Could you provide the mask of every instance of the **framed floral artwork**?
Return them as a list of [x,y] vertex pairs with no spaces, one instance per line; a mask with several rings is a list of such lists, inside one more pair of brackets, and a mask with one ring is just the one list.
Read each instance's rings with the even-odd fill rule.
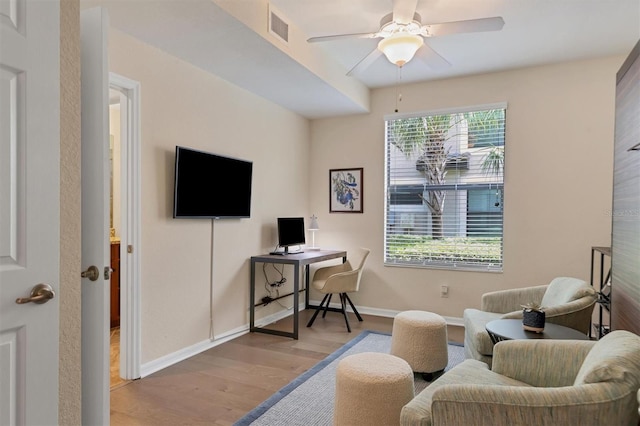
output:
[[363,168],[352,168],[350,169],[332,169],[329,171],[330,177],[330,213],[363,213]]

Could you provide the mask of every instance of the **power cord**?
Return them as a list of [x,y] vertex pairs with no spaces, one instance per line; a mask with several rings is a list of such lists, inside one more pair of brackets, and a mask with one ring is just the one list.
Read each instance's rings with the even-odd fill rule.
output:
[[278,299],[279,295],[279,287],[283,286],[288,280],[284,277],[284,264],[281,265],[281,269],[278,269],[277,264],[270,264],[274,270],[278,273],[279,279],[273,281],[269,279],[267,272],[267,265],[266,262],[263,266],[263,274],[265,279],[264,288],[268,295],[260,299],[264,307],[273,301]]
[[265,279],[265,289],[267,285],[271,287],[280,287],[285,284],[287,280],[284,276],[284,264],[281,265],[281,270],[277,269],[277,264],[270,264],[274,270],[276,270],[280,277],[280,280],[270,281],[266,269],[268,264],[263,263],[263,272]]

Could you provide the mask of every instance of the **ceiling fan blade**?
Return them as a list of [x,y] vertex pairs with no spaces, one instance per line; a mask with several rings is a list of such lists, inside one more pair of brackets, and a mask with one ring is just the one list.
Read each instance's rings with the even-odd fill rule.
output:
[[382,55],[382,52],[376,48],[366,56],[355,65],[352,69],[348,71],[347,76],[351,76],[360,72],[366,69]]
[[451,65],[449,62],[434,50],[426,43],[416,52],[415,56],[429,66],[432,70],[442,70],[450,67]]
[[413,19],[416,11],[418,0],[393,0],[393,19],[396,23],[405,24],[410,23]]
[[335,40],[353,38],[374,38],[378,37],[377,33],[354,33],[350,34],[346,34],[332,35],[312,37],[306,40],[310,43],[330,41]]
[[492,17],[490,18],[485,18],[451,22],[425,25],[423,27],[426,32],[425,36],[440,36],[453,34],[490,31],[498,31],[502,29],[504,25],[504,21],[502,17]]

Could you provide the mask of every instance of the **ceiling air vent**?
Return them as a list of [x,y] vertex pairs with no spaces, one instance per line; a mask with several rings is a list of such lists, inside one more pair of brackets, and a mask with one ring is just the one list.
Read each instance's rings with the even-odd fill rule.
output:
[[281,17],[276,14],[274,10],[270,8],[269,13],[269,32],[275,35],[283,41],[288,43],[288,32],[289,26]]

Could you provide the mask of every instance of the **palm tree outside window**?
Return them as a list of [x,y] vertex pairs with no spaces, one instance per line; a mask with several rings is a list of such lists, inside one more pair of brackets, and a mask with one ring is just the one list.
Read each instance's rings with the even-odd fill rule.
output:
[[503,224],[504,201],[505,127],[506,104],[389,117],[386,121],[386,164],[385,265],[393,265],[498,271],[502,270]]

